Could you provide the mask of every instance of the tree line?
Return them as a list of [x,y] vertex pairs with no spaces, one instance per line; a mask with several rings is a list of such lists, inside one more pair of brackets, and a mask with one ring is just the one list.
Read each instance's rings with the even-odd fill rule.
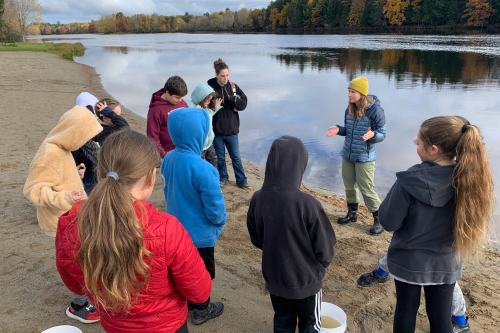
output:
[[[197,16],[187,13],[183,15],[166,16],[155,13],[151,15],[137,14],[126,16],[121,12],[104,16],[91,22],[81,23],[77,22],[65,24],[40,23],[40,21],[32,20],[30,25],[25,27],[25,32],[29,28],[31,34],[132,33],[188,32],[205,31],[299,31],[303,30],[326,31],[337,28],[350,28],[404,26],[419,28],[442,26],[451,28],[464,27],[500,27],[500,0],[274,0],[266,8],[249,10],[245,8],[232,12],[228,7],[225,11],[207,13]],[[12,4],[19,2],[37,2],[37,0],[0,0],[0,14],[2,9],[1,2],[6,1],[5,9],[11,13]],[[15,24],[4,24],[12,28]],[[16,16],[9,13],[9,17]],[[21,29],[17,23],[17,30]]]

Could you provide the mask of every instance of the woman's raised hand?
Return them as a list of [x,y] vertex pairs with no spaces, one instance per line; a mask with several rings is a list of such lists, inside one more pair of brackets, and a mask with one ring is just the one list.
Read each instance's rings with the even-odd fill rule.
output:
[[328,130],[329,130],[327,134],[328,137],[335,136],[339,131],[340,130],[338,126],[331,126],[333,127],[329,127]]
[[216,104],[219,104],[219,107],[222,103],[222,98],[218,98],[215,100]]
[[367,132],[366,134],[362,136],[363,140],[365,141],[369,140],[374,137],[374,133],[375,132],[371,131],[371,127],[369,127]]

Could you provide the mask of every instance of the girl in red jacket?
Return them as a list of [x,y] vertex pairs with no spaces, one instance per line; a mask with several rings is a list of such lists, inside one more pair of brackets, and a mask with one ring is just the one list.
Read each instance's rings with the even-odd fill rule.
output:
[[[78,294],[85,293],[96,307],[101,316],[101,323],[106,332],[152,332],[159,333],[188,332],[186,323],[187,313],[186,298],[200,304],[208,300],[211,290],[211,278],[190,237],[175,217],[157,211],[152,204],[145,202],[150,198],[155,182],[156,167],[162,162],[154,144],[144,135],[126,130],[111,134],[100,151],[97,173],[99,181],[87,201],[76,203],[71,210],[60,218],[56,238],[56,256],[57,268],[64,283],[72,291]],[[67,311],[75,311],[70,307]]]

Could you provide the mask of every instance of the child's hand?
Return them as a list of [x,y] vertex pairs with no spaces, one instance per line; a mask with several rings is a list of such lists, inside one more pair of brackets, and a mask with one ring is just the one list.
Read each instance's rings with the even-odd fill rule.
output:
[[76,167],[79,175],[82,180],[84,177],[84,176],[86,169],[85,165],[82,163]]
[[71,192],[71,196],[73,200],[75,202],[80,200],[84,198],[84,195],[83,190],[76,190]]
[[335,136],[339,131],[340,130],[338,126],[331,126],[333,127],[329,127],[328,130],[329,130],[327,134],[328,137]]
[[104,101],[102,102],[101,102],[96,105],[97,111],[99,111],[99,112],[103,110],[103,109],[107,107],[107,103]]
[[222,99],[221,98],[217,98],[215,102],[217,104],[220,106],[222,102]]
[[362,136],[363,140],[365,141],[369,140],[374,137],[374,133],[375,132],[371,131],[371,127],[369,127],[367,132],[366,134]]

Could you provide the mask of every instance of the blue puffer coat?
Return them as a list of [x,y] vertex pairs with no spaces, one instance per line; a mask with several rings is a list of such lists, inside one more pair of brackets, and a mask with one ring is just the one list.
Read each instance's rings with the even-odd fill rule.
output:
[[[361,120],[350,118],[348,109],[346,109],[344,126],[337,125],[340,129],[337,135],[346,136],[345,141],[340,155],[345,159],[352,162],[368,162],[376,160],[376,144],[383,141],[386,136],[386,124],[384,111],[380,104],[379,99],[375,96],[371,96],[374,102],[369,104]],[[374,133],[374,137],[365,142],[362,137],[367,133],[369,127]]]

